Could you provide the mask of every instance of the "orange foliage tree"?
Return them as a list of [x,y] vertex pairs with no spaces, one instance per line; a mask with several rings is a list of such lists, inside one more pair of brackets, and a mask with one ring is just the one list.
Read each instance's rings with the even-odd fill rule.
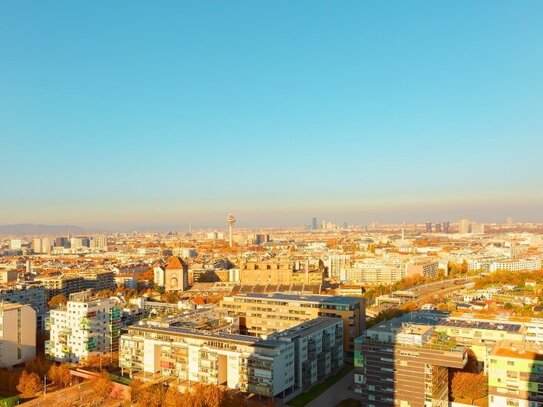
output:
[[451,385],[452,395],[455,401],[468,401],[472,404],[477,400],[487,396],[488,392],[488,377],[482,373],[471,373],[460,371],[454,374]]
[[33,372],[29,373],[23,370],[23,371],[19,379],[19,382],[17,386],[17,390],[22,393],[22,397],[33,397],[37,392],[41,390],[42,386],[41,380],[37,374]]
[[56,294],[58,295],[53,296],[49,302],[48,301],[48,306],[51,308],[56,308],[60,306],[60,305],[64,305],[67,303],[67,299],[64,295],[60,294]]
[[102,372],[100,375],[92,379],[92,387],[94,392],[99,400],[107,399],[112,391],[112,383],[109,379],[109,376],[107,372]]
[[49,379],[53,381],[53,383],[57,384],[64,387],[68,386],[72,380],[71,374],[67,364],[63,364],[57,365],[53,364],[50,368],[48,374]]
[[43,357],[36,357],[25,362],[25,370],[30,373],[36,373],[39,377],[43,377],[49,370],[53,362],[48,360]]

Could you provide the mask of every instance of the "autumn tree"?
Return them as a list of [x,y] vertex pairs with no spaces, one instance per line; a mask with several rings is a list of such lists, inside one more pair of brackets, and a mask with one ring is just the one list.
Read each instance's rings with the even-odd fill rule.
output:
[[471,405],[475,401],[488,395],[488,377],[482,373],[477,374],[460,371],[454,374],[451,385],[452,395],[455,401],[469,401]]
[[109,298],[114,296],[115,295],[114,291],[107,289],[103,289],[105,290],[100,290],[96,292],[94,294],[96,298]]
[[23,371],[19,379],[19,382],[17,386],[17,390],[22,393],[22,397],[33,397],[37,392],[41,390],[42,386],[41,380],[37,374],[33,372],[29,373],[23,370]]
[[60,294],[56,294],[58,295],[53,296],[49,302],[48,301],[48,306],[51,308],[56,308],[67,303],[67,299],[64,295]]
[[103,372],[99,375],[92,379],[92,387],[98,399],[102,400],[108,398],[112,390],[112,382],[110,381],[109,376],[107,372]]
[[48,376],[54,383],[64,387],[68,386],[72,380],[71,374],[67,364],[63,364],[57,365],[53,364],[49,369]]
[[164,404],[163,402],[164,407],[182,407],[183,404],[182,399],[186,395],[182,395],[175,386],[170,386],[167,391],[164,398]]
[[138,405],[143,401],[145,394],[145,390],[141,389],[143,384],[141,381],[133,379],[130,383],[129,387],[130,391],[131,400],[134,405]]
[[50,367],[53,363],[43,357],[36,357],[25,362],[25,370],[30,373],[36,373],[39,377],[43,377],[49,371]]
[[117,366],[118,362],[118,352],[113,352],[109,353],[101,354],[102,353],[94,354],[90,354],[83,360],[82,365],[87,368],[94,371],[100,371],[104,369],[108,369],[113,366]]

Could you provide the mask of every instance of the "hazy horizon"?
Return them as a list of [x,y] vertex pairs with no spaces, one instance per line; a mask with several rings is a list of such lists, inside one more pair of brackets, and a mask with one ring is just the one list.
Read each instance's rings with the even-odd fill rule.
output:
[[0,6],[0,24],[4,40],[0,41],[0,133],[2,137],[0,224],[32,223],[71,224],[112,230],[142,225],[224,225],[227,213],[234,213],[240,226],[297,226],[311,223],[311,217],[349,224],[455,221],[461,218],[501,223],[510,215],[516,221],[543,222],[543,190],[541,185],[543,140],[543,47],[542,2],[459,1],[451,3],[429,1],[381,3],[345,2],[338,4],[316,1],[259,3],[239,1],[156,4],[140,1],[79,3],[62,1],[6,2]]

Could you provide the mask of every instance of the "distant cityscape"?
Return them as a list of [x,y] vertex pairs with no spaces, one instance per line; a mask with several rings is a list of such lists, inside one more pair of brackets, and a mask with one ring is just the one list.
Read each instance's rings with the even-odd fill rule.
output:
[[[499,406],[512,405],[533,407],[543,402],[543,359],[543,225],[512,222],[482,224],[465,219],[415,224],[352,226],[347,224],[338,225],[313,216],[306,227],[283,229],[236,229],[234,215],[227,215],[224,229],[160,233],[131,233],[3,236],[0,240],[0,366],[19,379],[4,385],[6,394],[25,402],[25,383],[37,379],[33,392],[44,392],[35,400],[62,394],[71,400],[97,400],[106,406],[136,398],[134,387],[137,382],[147,397],[158,397],[165,406],[167,398],[157,390],[166,386],[174,396],[190,390],[196,385],[215,387],[241,404],[298,403],[312,394],[311,403],[341,404],[342,400],[365,406],[409,405],[416,406],[458,404]],[[70,385],[60,389],[58,373],[37,372],[35,366],[56,371],[67,365]],[[98,395],[96,388],[107,389]]]

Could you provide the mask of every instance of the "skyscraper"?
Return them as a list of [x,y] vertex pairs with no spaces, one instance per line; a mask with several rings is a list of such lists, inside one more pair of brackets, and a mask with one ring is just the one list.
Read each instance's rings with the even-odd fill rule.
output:
[[432,223],[430,222],[426,222],[426,233],[431,233],[432,231]]
[[318,222],[317,224],[317,219],[318,218],[314,217],[312,219],[312,224],[311,226],[312,230],[316,230],[317,228]]

